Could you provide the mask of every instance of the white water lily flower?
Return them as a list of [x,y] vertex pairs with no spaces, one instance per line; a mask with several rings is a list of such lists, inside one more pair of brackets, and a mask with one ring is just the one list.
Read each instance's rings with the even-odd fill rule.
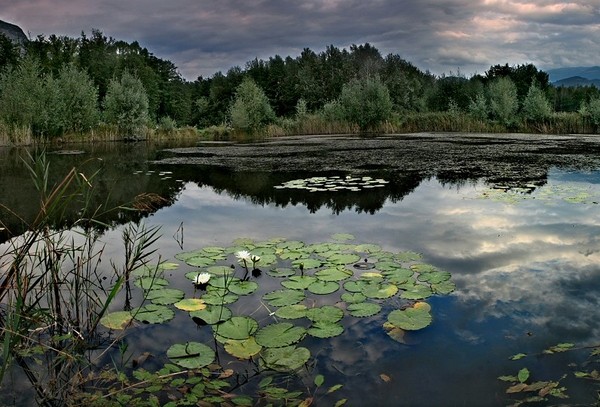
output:
[[250,252],[246,251],[247,250],[243,250],[235,253],[235,256],[240,260],[250,260],[251,255]]
[[199,273],[194,279],[194,284],[199,285],[205,284],[210,280],[211,276],[211,274],[206,272],[202,272],[204,273]]
[[254,255],[251,256],[251,261],[254,263],[258,262],[260,260],[260,256]]

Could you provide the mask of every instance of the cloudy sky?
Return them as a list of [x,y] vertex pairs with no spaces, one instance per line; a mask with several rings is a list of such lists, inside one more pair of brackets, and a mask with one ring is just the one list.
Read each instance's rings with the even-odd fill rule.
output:
[[377,47],[383,55],[390,53],[398,54],[421,69],[437,74],[461,71],[465,74],[484,73],[491,65],[531,63],[542,69],[571,66],[600,65],[600,0],[559,1],[555,0],[170,0],[0,0],[0,19],[18,25],[32,37],[42,34],[66,35],[76,37],[95,28],[116,39],[128,41],[137,41],[158,57],[172,61],[186,79],[193,80],[200,75],[207,77],[236,65],[243,67],[247,61],[257,58],[267,59],[276,54],[295,57],[306,47],[318,52],[331,44],[341,48],[368,42]]

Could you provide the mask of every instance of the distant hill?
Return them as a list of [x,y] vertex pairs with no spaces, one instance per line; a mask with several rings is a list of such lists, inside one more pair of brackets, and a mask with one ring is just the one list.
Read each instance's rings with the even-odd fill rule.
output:
[[28,39],[23,30],[19,26],[0,20],[0,34],[4,34],[8,38],[17,44],[23,46],[27,43]]
[[600,66],[592,66],[590,67],[573,67],[552,69],[546,71],[549,75],[550,82],[557,86],[588,86],[593,85],[600,88]]

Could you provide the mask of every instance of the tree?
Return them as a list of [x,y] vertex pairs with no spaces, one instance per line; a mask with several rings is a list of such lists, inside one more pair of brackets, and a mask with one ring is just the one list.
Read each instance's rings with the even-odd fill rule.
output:
[[109,83],[104,103],[104,114],[108,123],[117,125],[120,132],[129,137],[134,136],[148,123],[148,99],[144,88],[140,80],[127,72],[124,72],[119,80],[112,79]]
[[371,130],[390,117],[392,109],[392,102],[387,87],[377,78],[365,77],[361,79],[351,81],[343,87],[340,97],[340,103],[345,115],[345,119],[350,122],[358,125],[361,131]]
[[488,116],[488,106],[487,101],[483,93],[481,92],[476,95],[476,98],[471,100],[469,104],[469,113],[475,118],[481,120],[486,120]]
[[60,91],[63,110],[61,113],[64,123],[64,127],[66,131],[82,132],[91,128],[97,124],[99,116],[98,105],[98,92],[92,81],[86,73],[77,69],[74,65],[70,64],[62,68],[56,81],[56,83]]
[[523,102],[522,110],[522,114],[525,119],[536,122],[541,121],[551,116],[552,112],[551,106],[543,91],[534,82],[531,85]]
[[594,97],[588,103],[583,103],[579,111],[581,115],[590,119],[590,120],[597,129],[600,128],[600,97]]
[[512,80],[506,77],[500,77],[489,83],[488,88],[490,112],[494,118],[505,124],[510,124],[516,114],[518,107],[517,90]]
[[252,132],[269,123],[275,119],[275,115],[263,90],[250,78],[245,78],[236,90],[235,100],[230,108],[230,118],[232,126],[237,129]]
[[6,36],[0,33],[0,72],[9,67],[17,64],[19,60],[20,56],[20,50],[19,46]]

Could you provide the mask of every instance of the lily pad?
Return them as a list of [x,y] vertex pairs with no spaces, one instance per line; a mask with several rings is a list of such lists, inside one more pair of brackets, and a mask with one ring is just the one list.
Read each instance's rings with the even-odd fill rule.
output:
[[351,280],[353,281],[348,281],[343,284],[344,289],[349,292],[352,293],[362,293],[362,289],[368,284],[367,281],[361,280],[357,281],[355,280]]
[[423,299],[430,297],[433,293],[430,287],[422,284],[416,284],[411,287],[406,289],[401,295],[401,298],[414,300]]
[[442,271],[434,271],[436,272],[422,273],[420,274],[417,279],[423,282],[427,282],[431,284],[439,284],[448,280],[450,280],[451,276],[450,272]]
[[262,346],[258,345],[254,337],[252,337],[242,340],[228,340],[224,345],[225,350],[230,354],[235,357],[239,359],[248,359],[257,354],[262,350]]
[[133,318],[129,311],[118,311],[107,314],[101,318],[100,323],[104,326],[110,329],[119,330],[125,329],[131,322]]
[[295,268],[300,268],[301,264],[304,270],[318,268],[324,263],[320,260],[319,260],[312,258],[308,258],[306,259],[301,259],[293,261],[292,264]]
[[351,316],[361,318],[365,317],[369,317],[375,315],[381,311],[381,307],[379,304],[367,302],[363,302],[361,303],[356,303],[348,305],[347,309]]
[[359,255],[351,253],[349,254],[342,253],[338,253],[328,257],[327,259],[328,263],[342,265],[351,264],[355,263],[361,259]]
[[162,278],[143,277],[135,280],[134,284],[139,287],[145,290],[156,290],[168,286],[168,281]]
[[214,291],[209,291],[202,295],[201,299],[207,304],[214,305],[220,305],[231,304],[235,302],[239,299],[239,296],[235,294],[227,292],[226,290],[212,290]]
[[225,306],[215,305],[210,305],[205,308],[206,309],[190,312],[191,317],[200,319],[206,323],[210,325],[225,321],[231,318],[232,314],[231,310]]
[[302,290],[307,289],[309,286],[317,281],[316,277],[310,276],[291,276],[288,280],[281,282],[281,285],[289,289]]
[[344,316],[343,310],[337,307],[328,305],[323,306],[309,309],[306,312],[306,317],[314,322],[325,322],[334,323],[340,321]]
[[184,261],[189,265],[193,267],[205,267],[213,265],[216,261],[215,259],[209,257],[201,256],[195,256],[197,257],[192,257],[184,260],[182,259]]
[[212,274],[219,275],[228,275],[234,273],[234,269],[228,266],[211,266],[206,269],[206,271]]
[[179,309],[186,311],[199,311],[205,309],[207,306],[204,300],[200,299],[192,298],[188,298],[175,303],[174,306]]
[[306,316],[307,307],[302,304],[293,304],[295,305],[290,305],[279,308],[275,311],[275,316],[284,319],[297,319],[302,318]]
[[304,292],[302,291],[291,289],[286,289],[282,290],[279,290],[268,293],[263,296],[263,299],[268,302],[272,306],[279,307],[296,304],[304,300],[305,296]]
[[445,295],[449,294],[455,290],[456,286],[454,282],[450,281],[445,281],[438,284],[433,284],[432,283],[431,288],[435,293]]
[[214,326],[215,333],[227,339],[242,340],[247,339],[257,331],[258,327],[258,323],[252,318],[248,317],[234,316],[221,324]]
[[315,277],[322,281],[339,281],[344,280],[352,276],[353,272],[346,268],[341,268],[335,267],[337,268],[329,268],[317,271],[315,274]]
[[322,338],[329,338],[341,335],[344,331],[344,328],[340,323],[324,322],[319,321],[314,323],[307,329],[307,333],[313,337]]
[[395,259],[401,262],[407,262],[418,261],[422,259],[422,254],[410,251],[405,251],[395,254],[394,257]]
[[421,308],[408,308],[404,310],[393,310],[388,316],[388,322],[397,327],[404,330],[419,330],[424,328],[431,324],[432,320],[432,317],[428,310]]
[[177,289],[167,288],[162,288],[160,289],[150,290],[147,294],[146,298],[156,304],[164,305],[173,304],[179,301],[184,298],[185,294],[183,291]]
[[395,295],[398,291],[398,287],[393,284],[384,284],[373,283],[365,285],[362,291],[362,294],[369,298],[382,299],[390,298]]
[[340,286],[337,282],[331,281],[322,281],[318,280],[307,286],[307,290],[314,294],[321,295],[325,295],[330,294],[338,290]]
[[277,268],[267,271],[267,274],[274,277],[287,277],[292,276],[296,274],[296,271],[292,269],[288,268]]
[[355,238],[355,236],[351,234],[345,233],[338,233],[334,234],[330,237],[334,240],[343,241],[354,240]]
[[190,369],[198,369],[207,366],[213,362],[215,358],[215,352],[211,348],[204,344],[196,342],[188,342],[184,344],[176,344],[171,346],[167,351],[167,357],[174,363],[182,367]]
[[257,290],[258,286],[257,282],[249,281],[236,281],[232,283],[228,286],[229,291],[237,295],[247,295],[251,294]]
[[276,348],[289,346],[300,341],[306,333],[306,329],[287,322],[282,322],[265,326],[257,331],[255,337],[258,344],[267,348]]
[[370,253],[368,254],[380,252],[382,249],[379,245],[373,244],[360,244],[355,247],[355,251],[362,253]]
[[283,372],[295,371],[303,367],[307,363],[310,358],[310,352],[307,348],[292,346],[280,348],[272,348],[266,349],[261,352],[261,361],[265,367],[276,371]]
[[151,324],[157,324],[165,322],[171,320],[175,315],[173,310],[168,307],[163,305],[153,304],[148,304],[133,312],[132,313],[135,319],[141,322]]
[[341,295],[341,300],[349,304],[360,303],[365,301],[366,300],[366,296],[360,292],[358,293],[345,293]]

